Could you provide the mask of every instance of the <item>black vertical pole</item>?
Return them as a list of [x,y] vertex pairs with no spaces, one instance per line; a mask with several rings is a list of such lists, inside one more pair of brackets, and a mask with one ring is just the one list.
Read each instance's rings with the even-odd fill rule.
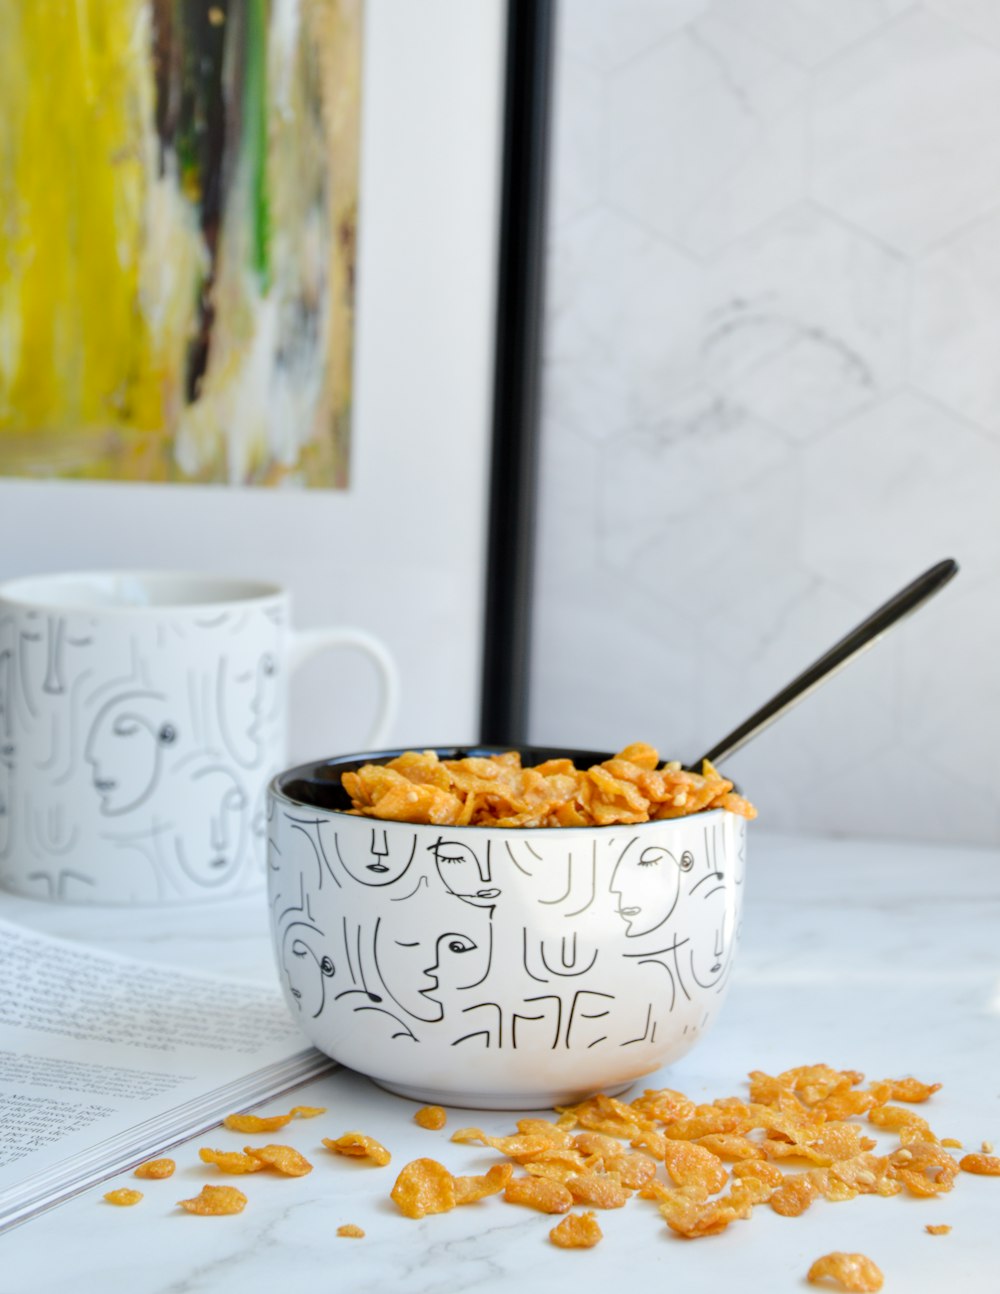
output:
[[488,527],[481,716],[481,741],[493,744],[524,744],[527,735],[532,582],[533,578],[539,403],[539,377],[546,226],[546,197],[555,0],[508,0],[503,158],[489,523]]

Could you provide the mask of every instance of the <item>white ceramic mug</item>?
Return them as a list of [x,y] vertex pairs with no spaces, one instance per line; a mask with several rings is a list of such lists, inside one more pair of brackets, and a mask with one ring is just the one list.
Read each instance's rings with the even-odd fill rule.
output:
[[168,572],[107,571],[26,577],[0,585],[0,885],[18,893],[57,901],[131,904],[188,902],[228,896],[262,886],[266,856],[268,782],[286,763],[287,677],[302,660],[323,649],[344,646],[363,650],[378,671],[381,698],[367,745],[383,745],[398,703],[397,671],[390,653],[374,636],[352,627],[295,632],[290,625],[290,594],[279,586],[257,581]]

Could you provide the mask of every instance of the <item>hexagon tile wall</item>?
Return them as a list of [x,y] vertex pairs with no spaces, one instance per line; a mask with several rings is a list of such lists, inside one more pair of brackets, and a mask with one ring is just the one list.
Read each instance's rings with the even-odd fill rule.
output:
[[531,708],[532,739],[601,749],[649,739],[667,756],[692,760],[901,585],[946,555],[961,562],[961,576],[933,602],[729,763],[769,829],[1000,844],[1000,754],[1000,342],[1000,7],[992,0],[615,0],[564,0],[559,12],[543,389],[542,467]]

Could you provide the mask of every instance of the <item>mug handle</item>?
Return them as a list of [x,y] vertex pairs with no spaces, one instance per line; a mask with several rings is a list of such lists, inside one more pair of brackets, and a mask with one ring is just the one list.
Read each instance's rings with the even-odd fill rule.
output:
[[292,630],[289,651],[290,670],[294,671],[309,658],[321,651],[342,647],[355,648],[368,657],[376,668],[380,687],[379,705],[374,722],[364,745],[370,749],[382,749],[388,740],[388,734],[397,714],[400,692],[399,672],[394,659],[382,642],[373,635],[353,627],[301,630]]

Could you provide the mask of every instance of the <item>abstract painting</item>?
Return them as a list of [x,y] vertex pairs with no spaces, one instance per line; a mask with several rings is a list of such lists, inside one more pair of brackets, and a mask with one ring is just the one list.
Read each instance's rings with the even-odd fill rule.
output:
[[363,0],[9,0],[0,45],[0,475],[24,477],[345,488],[349,478]]

